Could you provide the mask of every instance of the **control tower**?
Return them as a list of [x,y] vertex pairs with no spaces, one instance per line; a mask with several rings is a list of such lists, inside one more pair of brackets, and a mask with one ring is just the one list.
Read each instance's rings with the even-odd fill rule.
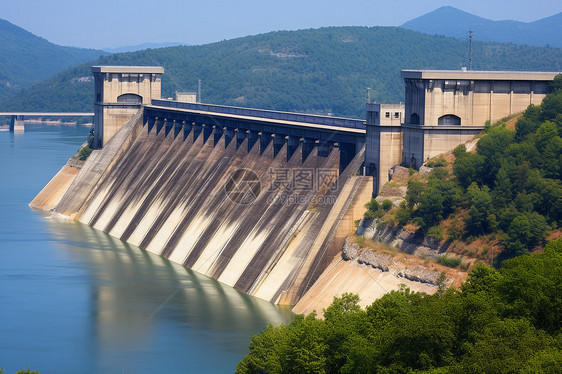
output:
[[121,129],[143,105],[150,104],[152,99],[161,99],[161,76],[164,72],[163,67],[145,66],[92,66],[95,83],[94,126],[94,148],[101,148]]

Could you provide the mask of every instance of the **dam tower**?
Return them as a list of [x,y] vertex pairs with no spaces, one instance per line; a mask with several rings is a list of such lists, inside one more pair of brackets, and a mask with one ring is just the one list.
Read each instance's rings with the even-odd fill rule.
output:
[[143,66],[92,66],[95,84],[94,119],[94,148],[101,148],[129,121],[142,105],[150,104],[152,99],[161,99],[161,76],[164,72],[163,67]]

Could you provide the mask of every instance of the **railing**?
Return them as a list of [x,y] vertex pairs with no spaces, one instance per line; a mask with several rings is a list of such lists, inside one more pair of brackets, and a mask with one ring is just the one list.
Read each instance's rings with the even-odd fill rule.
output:
[[284,112],[255,109],[196,103],[189,103],[166,100],[156,100],[152,99],[152,105],[171,108],[193,110],[215,113],[239,115],[244,116],[271,119],[322,125],[342,127],[358,129],[366,129],[365,121],[356,119],[323,116]]

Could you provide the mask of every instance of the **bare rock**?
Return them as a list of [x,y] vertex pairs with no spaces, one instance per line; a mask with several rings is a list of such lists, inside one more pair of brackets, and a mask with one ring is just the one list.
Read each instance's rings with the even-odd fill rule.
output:
[[410,175],[409,170],[410,169],[405,167],[397,165],[399,166],[395,166],[390,169],[389,170],[389,178],[392,179],[398,178],[403,179],[408,178]]
[[420,176],[425,176],[430,174],[433,169],[429,167],[423,165],[419,168],[419,172],[418,170]]

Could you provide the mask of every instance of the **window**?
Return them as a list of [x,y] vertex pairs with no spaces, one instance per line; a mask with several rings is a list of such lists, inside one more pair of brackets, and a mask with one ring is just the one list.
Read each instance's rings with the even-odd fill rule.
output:
[[399,118],[400,117],[400,113],[399,112],[395,112],[394,114],[394,118]]
[[128,93],[129,94],[125,94],[118,96],[117,101],[118,103],[133,104],[138,105],[142,104],[142,97],[136,94]]
[[385,118],[390,118],[390,112],[385,112]]
[[438,126],[459,126],[461,125],[461,121],[460,117],[451,114],[447,114],[442,116],[438,118]]

